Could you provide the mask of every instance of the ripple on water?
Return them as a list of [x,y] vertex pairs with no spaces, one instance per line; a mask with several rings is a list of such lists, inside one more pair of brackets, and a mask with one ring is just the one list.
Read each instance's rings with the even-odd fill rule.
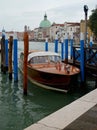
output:
[[[14,81],[9,81],[8,76],[8,74],[5,75],[0,73],[0,130],[22,130],[26,127],[48,115],[53,112],[68,104],[77,99],[86,93],[90,91],[90,88],[88,91],[87,88],[84,92],[83,90],[78,88],[66,94],[52,91],[46,90],[38,87],[34,85],[30,82],[28,80],[28,94],[27,96],[23,96],[23,78],[21,73],[19,71],[18,75],[18,79],[19,79],[18,83],[14,83]],[[23,50],[23,43],[19,44],[19,51]],[[41,46],[42,44],[36,44],[37,48],[41,48]],[[50,43],[50,47],[54,50],[52,46]],[[35,50],[35,43],[33,47],[32,45],[32,49],[34,47]],[[31,42],[30,47],[31,49],[31,47],[32,43]],[[44,44],[43,43],[42,49],[43,49]]]

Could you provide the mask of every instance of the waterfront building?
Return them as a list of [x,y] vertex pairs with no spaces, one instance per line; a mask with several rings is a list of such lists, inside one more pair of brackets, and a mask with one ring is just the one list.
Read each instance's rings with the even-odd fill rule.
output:
[[[48,38],[52,43],[55,39],[56,34],[57,34],[59,42],[60,42],[61,38],[64,38],[64,36],[67,32],[68,36],[68,39],[70,39],[72,34],[73,34],[73,38],[75,43],[79,43],[80,37],[80,32],[86,33],[85,32],[85,20],[81,20],[78,24],[78,22],[65,22],[61,24],[53,22],[55,23],[51,24],[51,22],[47,19],[47,15],[45,13],[44,18],[43,20],[39,22],[39,27],[34,29],[34,30],[29,29],[29,26],[28,28],[29,36],[29,40],[41,41],[45,41],[45,40],[48,36]],[[87,38],[88,38],[87,40],[89,41],[90,36],[93,36],[93,33],[87,25]],[[23,36],[24,32],[17,32],[18,41],[19,40],[23,40]],[[14,32],[12,31],[8,32],[5,32],[9,35],[7,36],[13,35]]]
[[[80,32],[84,33],[85,35],[85,20],[81,20],[80,23]],[[87,24],[87,39],[89,43],[90,39],[90,36],[93,36],[93,33]]]
[[23,40],[23,38],[24,32],[17,32],[17,37],[19,41]]
[[34,30],[34,38],[38,40],[45,40],[45,39],[47,36],[49,40],[50,38],[50,32],[51,22],[47,19],[47,15],[45,13],[44,18],[41,22],[40,21],[39,28],[35,29]]
[[68,39],[70,39],[73,34],[74,42],[77,43],[79,42],[80,32],[80,23],[76,22],[65,22],[64,25],[64,34],[67,33],[68,35]]
[[34,40],[34,32],[35,31],[31,30],[29,32],[29,40],[32,41]]
[[35,28],[34,31],[34,40],[38,40],[38,28]]
[[68,36],[68,39],[70,39],[72,34],[73,34],[74,39],[76,43],[79,41],[80,29],[80,23],[73,22],[75,23],[71,22],[66,22],[62,24],[59,24],[53,23],[51,27],[50,28],[50,38],[52,42],[55,38],[56,33],[58,37],[59,42],[61,39],[62,38],[64,38],[64,36],[67,32]]
[[57,34],[59,41],[62,36],[63,38],[64,33],[64,24],[59,24],[53,23],[50,28],[50,39],[52,42],[55,38],[56,34]]

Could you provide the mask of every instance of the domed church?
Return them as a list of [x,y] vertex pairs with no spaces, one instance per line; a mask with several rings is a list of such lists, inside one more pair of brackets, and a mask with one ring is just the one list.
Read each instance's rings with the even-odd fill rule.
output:
[[47,18],[47,16],[45,12],[44,18],[40,23],[39,25],[38,36],[39,39],[46,40],[44,39],[48,37],[49,39],[50,35],[50,31],[51,23]]
[[51,26],[51,24],[49,20],[47,19],[47,15],[45,13],[44,18],[45,19],[40,22],[40,26],[38,27],[43,28],[47,28]]

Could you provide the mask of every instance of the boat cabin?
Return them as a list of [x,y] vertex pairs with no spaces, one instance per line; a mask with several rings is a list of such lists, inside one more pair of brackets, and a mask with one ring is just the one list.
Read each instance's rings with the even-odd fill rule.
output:
[[60,55],[52,52],[34,52],[28,55],[28,62],[31,64],[37,64],[46,63],[53,62],[54,63],[61,62],[61,58]]

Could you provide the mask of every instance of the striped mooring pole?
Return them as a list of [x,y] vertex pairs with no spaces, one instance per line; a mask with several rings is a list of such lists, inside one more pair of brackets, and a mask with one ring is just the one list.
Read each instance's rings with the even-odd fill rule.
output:
[[73,56],[73,34],[71,35],[70,44],[70,57],[72,60]]
[[55,52],[58,53],[58,38],[56,33],[55,42]]
[[61,40],[61,59],[64,60],[65,56],[65,44],[63,38]]
[[82,32],[80,34],[80,64],[81,78],[81,83],[83,84],[85,81],[85,62],[84,64],[85,60],[84,47],[84,36]]
[[18,34],[14,33],[13,42],[14,54],[13,53],[14,63],[14,81],[17,82],[18,80],[18,44],[17,35]]
[[68,63],[68,36],[66,32],[65,37],[65,41],[64,39],[65,45],[65,63]]
[[45,51],[48,51],[48,38],[46,38],[45,45]]

